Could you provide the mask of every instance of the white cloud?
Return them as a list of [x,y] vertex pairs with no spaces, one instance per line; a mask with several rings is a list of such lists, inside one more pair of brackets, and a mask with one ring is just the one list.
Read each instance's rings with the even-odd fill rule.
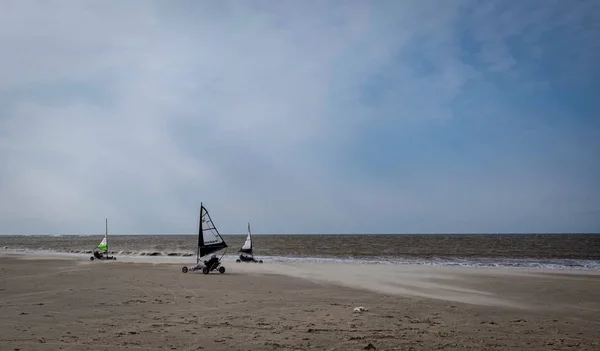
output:
[[[0,14],[0,157],[7,161],[0,167],[1,233],[101,232],[103,217],[108,216],[116,233],[194,233],[198,203],[204,201],[222,232],[243,232],[248,219],[257,232],[325,232],[394,231],[398,226],[397,210],[418,219],[434,207],[416,192],[404,199],[397,183],[364,180],[338,166],[366,127],[374,123],[394,127],[401,121],[450,120],[456,117],[449,105],[458,97],[471,79],[484,79],[486,74],[461,60],[460,29],[456,24],[469,2],[434,1],[348,2],[334,7],[322,1],[277,4],[270,2],[182,2],[175,5],[157,1],[6,1]],[[518,60],[508,61],[505,40],[511,35],[504,17],[493,23],[493,14],[478,14],[473,21],[478,30],[497,22],[478,38],[487,45],[481,57],[495,69],[520,69]],[[390,80],[389,89],[382,91],[376,104],[363,103],[364,85],[375,74]],[[444,213],[452,204],[439,202],[438,213]],[[534,16],[522,21],[535,23],[541,19]],[[413,190],[428,185],[414,183]],[[526,32],[525,24],[514,31]],[[360,220],[359,212],[371,215]],[[408,228],[426,228],[422,223]],[[468,214],[458,216],[468,222]]]

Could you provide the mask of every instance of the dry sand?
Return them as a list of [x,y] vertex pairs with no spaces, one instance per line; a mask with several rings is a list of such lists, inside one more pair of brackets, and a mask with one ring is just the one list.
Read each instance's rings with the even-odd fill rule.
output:
[[[134,259],[111,262],[91,262],[85,257],[76,258],[33,256],[1,253],[0,258],[0,350],[347,350],[600,350],[600,277],[597,273],[567,272],[536,272],[523,270],[451,268],[345,264],[290,263],[238,264],[226,261],[226,274],[180,273],[182,264],[138,262]],[[364,306],[369,311],[354,314],[353,307]]]

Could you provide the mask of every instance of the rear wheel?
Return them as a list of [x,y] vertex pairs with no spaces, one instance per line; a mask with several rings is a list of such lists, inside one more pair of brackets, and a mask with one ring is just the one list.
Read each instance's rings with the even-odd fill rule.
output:
[[221,266],[222,267],[219,267],[218,271],[220,272],[218,273],[224,274],[225,272],[225,267]]
[[261,260],[259,260],[259,263],[262,264],[264,262]]
[[203,275],[204,274],[208,274],[209,272],[209,271],[208,267],[204,267],[202,270]]
[[188,268],[189,267],[186,266],[182,267],[182,271],[183,273],[187,273],[188,272]]

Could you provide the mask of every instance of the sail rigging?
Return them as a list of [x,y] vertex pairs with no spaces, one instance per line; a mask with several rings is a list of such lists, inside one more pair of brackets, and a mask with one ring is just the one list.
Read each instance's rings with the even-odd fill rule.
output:
[[250,225],[248,222],[248,230],[247,237],[243,245],[239,251],[240,252],[245,253],[249,255],[252,255],[253,253],[252,245],[251,232]]
[[201,204],[200,212],[197,257],[197,262],[199,264],[200,258],[211,254],[215,252],[228,247],[228,246],[216,228],[206,208]]
[[98,249],[108,252],[108,236],[107,223],[107,219],[105,219],[105,235],[103,239],[99,245],[98,244]]

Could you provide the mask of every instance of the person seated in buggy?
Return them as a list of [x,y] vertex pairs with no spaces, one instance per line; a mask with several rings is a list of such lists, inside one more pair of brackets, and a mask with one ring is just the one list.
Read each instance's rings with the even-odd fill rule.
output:
[[205,260],[204,262],[205,266],[209,268],[209,269],[213,269],[215,265],[219,262],[219,260],[216,255],[213,254],[209,260],[207,261]]
[[93,254],[96,259],[102,259],[103,257],[103,253],[100,252],[96,250],[94,250]]
[[246,262],[263,263],[263,261],[262,260],[258,260],[251,254],[245,253],[241,253],[236,261],[237,262]]

